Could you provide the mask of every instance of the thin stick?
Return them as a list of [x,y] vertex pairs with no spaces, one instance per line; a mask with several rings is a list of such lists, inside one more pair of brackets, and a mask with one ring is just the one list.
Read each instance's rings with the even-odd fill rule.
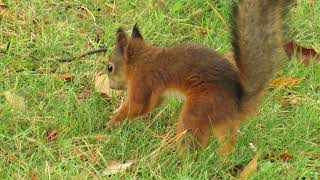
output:
[[77,56],[66,58],[58,59],[58,61],[63,62],[70,62],[76,59],[79,59],[87,56],[90,55],[98,53],[106,52],[107,50],[107,48],[100,48],[100,49],[89,51],[81,54]]

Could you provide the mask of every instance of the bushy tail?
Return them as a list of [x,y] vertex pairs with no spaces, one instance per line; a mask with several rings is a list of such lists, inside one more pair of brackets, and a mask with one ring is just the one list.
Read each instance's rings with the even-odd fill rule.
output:
[[288,9],[288,5],[294,0],[239,0],[239,4],[234,6],[233,13],[233,21],[232,34],[233,38],[232,42],[235,59],[238,68],[240,72],[244,90],[244,100],[249,100],[259,94],[265,85],[272,76],[274,70],[281,64],[280,47],[282,47],[282,39],[283,19],[286,13],[284,12]]

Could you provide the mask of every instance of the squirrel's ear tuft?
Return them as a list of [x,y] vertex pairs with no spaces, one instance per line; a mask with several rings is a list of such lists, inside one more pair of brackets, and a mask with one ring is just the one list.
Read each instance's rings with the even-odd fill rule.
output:
[[136,23],[133,28],[132,30],[132,34],[131,37],[134,38],[138,38],[142,40],[143,40],[143,38],[139,30],[138,25],[137,23]]
[[128,44],[128,38],[126,32],[124,32],[122,28],[120,28],[117,30],[116,37],[116,43],[118,48],[122,54],[123,54]]
[[122,33],[124,33],[124,29],[123,31],[122,27],[119,27],[117,31],[117,34]]

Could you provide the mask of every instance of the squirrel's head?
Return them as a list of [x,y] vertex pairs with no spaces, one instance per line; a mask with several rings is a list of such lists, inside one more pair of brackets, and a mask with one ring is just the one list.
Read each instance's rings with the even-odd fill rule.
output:
[[133,28],[131,37],[129,38],[126,32],[124,32],[122,28],[119,28],[116,34],[116,45],[109,58],[107,66],[107,73],[109,77],[110,83],[110,88],[114,89],[123,90],[127,89],[127,67],[134,62],[137,56],[141,53],[145,46],[143,38],[139,31],[137,24],[135,24]]

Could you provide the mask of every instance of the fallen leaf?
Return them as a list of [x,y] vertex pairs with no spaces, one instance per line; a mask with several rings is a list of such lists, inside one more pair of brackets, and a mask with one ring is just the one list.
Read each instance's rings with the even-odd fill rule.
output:
[[109,80],[107,75],[106,74],[102,74],[102,72],[96,72],[95,75],[95,90],[101,94],[101,96],[106,97],[110,96],[109,95],[110,90],[109,85]]
[[300,46],[294,41],[290,41],[290,42],[285,45],[284,44],[284,49],[288,57],[291,58],[295,55],[297,62],[300,63],[302,62],[305,65],[309,65],[311,60],[315,60],[319,62],[320,62],[320,55],[312,48],[305,48]]
[[70,81],[74,80],[75,76],[71,74],[61,74],[60,77],[60,79],[66,81],[70,82]]
[[24,112],[27,108],[25,104],[24,98],[17,95],[13,94],[9,91],[5,91],[7,92],[4,92],[4,95],[8,104],[10,105],[12,109]]
[[293,159],[294,156],[286,153],[282,154],[281,155],[280,153],[279,158],[286,161],[290,159]]
[[201,38],[203,38],[207,36],[208,32],[205,30],[199,30],[199,32],[198,33]]
[[0,4],[0,10],[3,10],[8,8],[8,5],[4,4]]
[[280,101],[281,103],[282,104],[286,106],[292,107],[300,105],[300,98],[297,96],[291,95],[293,96],[291,96],[284,98],[283,97]]
[[248,164],[239,175],[240,179],[247,179],[253,176],[254,172],[255,173],[257,169],[257,164],[260,153],[258,152],[257,152],[250,162]]
[[294,157],[295,156],[286,153],[278,155],[267,153],[264,155],[264,159],[266,160],[270,160],[272,161],[276,159],[280,159],[286,161],[290,159],[293,159]]
[[165,0],[155,0],[155,1],[159,6],[160,8],[164,8],[165,6]]
[[31,171],[30,180],[36,180],[37,174],[38,173],[32,172]]
[[52,130],[49,128],[47,129],[46,130],[46,135],[49,142],[54,142],[54,139],[55,141],[58,136],[58,132],[57,129]]
[[129,160],[124,163],[120,163],[119,161],[112,161],[108,163],[107,168],[102,172],[103,176],[108,176],[124,172],[129,169],[133,165],[134,161],[130,160]]
[[300,78],[286,77],[280,77],[276,78],[270,81],[269,86],[274,87],[284,87],[284,88],[296,86],[300,84],[304,78]]

